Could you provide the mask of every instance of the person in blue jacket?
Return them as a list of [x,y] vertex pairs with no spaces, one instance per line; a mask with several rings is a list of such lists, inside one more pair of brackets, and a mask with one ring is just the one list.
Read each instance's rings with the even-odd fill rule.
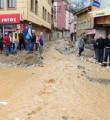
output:
[[26,41],[26,52],[27,54],[30,53],[31,48],[31,44],[32,34],[32,23],[30,21],[29,24],[27,28]]

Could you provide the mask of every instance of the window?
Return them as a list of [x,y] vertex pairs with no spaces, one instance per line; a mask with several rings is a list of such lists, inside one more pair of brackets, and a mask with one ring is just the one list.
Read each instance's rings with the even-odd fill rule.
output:
[[38,0],[35,0],[35,14],[38,14]]
[[50,22],[49,16],[49,12],[48,15],[48,22]]
[[33,7],[34,1],[35,0],[31,0],[31,11],[35,10],[34,9],[34,5]]
[[8,0],[8,8],[15,8],[15,0]]
[[87,26],[86,22],[84,22],[84,23],[84,27],[86,30]]
[[73,27],[75,27],[72,29],[76,30],[76,24],[75,23]]
[[83,29],[83,22],[81,25],[81,29]]
[[45,13],[45,8],[43,6],[42,17],[44,19],[45,19],[45,15],[44,17]]
[[78,30],[80,30],[80,24],[78,24]]
[[47,12],[45,8],[45,21],[47,18]]
[[88,22],[88,28],[90,28],[90,19]]
[[3,0],[0,0],[0,9],[3,9]]

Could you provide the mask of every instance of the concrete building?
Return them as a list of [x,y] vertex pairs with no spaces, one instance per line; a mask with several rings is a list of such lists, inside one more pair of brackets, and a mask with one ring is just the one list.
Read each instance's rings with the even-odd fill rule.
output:
[[90,15],[94,17],[94,27],[96,30],[96,35],[98,38],[99,34],[102,34],[103,38],[106,38],[109,33],[110,35],[110,9],[108,8],[104,8],[106,9],[99,9],[89,14],[92,14]]
[[76,29],[77,23],[77,19],[75,19],[71,22],[70,23],[70,29],[71,41],[74,40],[72,41],[76,41]]
[[18,28],[24,31],[25,27],[28,23],[30,21],[31,21],[33,25],[33,29],[35,29],[38,34],[42,31],[44,32],[44,39],[45,41],[50,40],[51,36],[51,24],[52,8],[51,6],[53,1],[51,0],[0,0],[0,32],[4,34],[7,33],[9,33],[8,34],[13,32]]
[[70,10],[70,3],[66,0],[55,0],[54,3],[54,8],[53,6],[54,11],[53,18],[54,25],[54,29],[52,33],[52,37],[53,39],[68,38],[70,37],[70,30],[69,32],[70,28],[70,24],[69,24],[71,20],[73,15]]
[[85,32],[87,35],[87,40],[89,41],[94,38],[95,34],[94,25],[94,17],[88,15],[88,13],[95,10],[96,8],[97,10],[97,7],[91,6],[88,7],[82,10],[77,12],[78,13],[73,14],[77,16],[77,28],[76,32],[77,30],[76,35],[77,40],[80,36],[82,34]]

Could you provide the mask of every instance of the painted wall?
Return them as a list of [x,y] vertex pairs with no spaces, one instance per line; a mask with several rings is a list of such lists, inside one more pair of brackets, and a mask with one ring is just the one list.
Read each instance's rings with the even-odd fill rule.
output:
[[70,28],[70,35],[72,33],[76,33],[76,30],[74,26],[77,24],[77,21],[73,21],[72,23],[71,21]]
[[65,6],[63,1],[58,1],[57,4],[58,8],[57,6],[57,28],[61,30],[61,29],[65,28],[65,16],[66,18],[65,13]]

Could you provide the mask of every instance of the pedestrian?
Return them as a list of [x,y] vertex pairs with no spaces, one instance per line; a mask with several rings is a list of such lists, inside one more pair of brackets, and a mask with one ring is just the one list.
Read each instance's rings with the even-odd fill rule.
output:
[[39,35],[37,33],[36,38],[35,46],[37,52],[39,47],[39,42],[38,41]]
[[27,54],[30,53],[31,48],[31,44],[32,34],[32,23],[30,21],[29,24],[26,28],[24,32],[24,37],[26,41],[26,52]]
[[4,40],[3,39],[3,44],[5,44],[5,46],[6,56],[9,56],[9,52],[10,40],[9,36],[6,34]]
[[22,44],[25,48],[24,42],[24,38],[23,31],[20,31],[19,36],[19,49],[21,52]]
[[3,41],[4,37],[3,39],[3,34],[1,34],[0,41],[0,47],[1,53],[2,55],[3,47]]
[[14,49],[14,55],[18,54],[17,53],[17,49],[19,40],[19,34],[18,36],[19,32],[19,30],[18,28],[14,34],[13,33],[13,37]]
[[102,66],[105,66],[106,68],[108,59],[109,57],[109,67],[110,65],[110,35],[109,33],[108,37],[105,42],[105,56]]
[[32,34],[31,45],[31,49],[30,49],[33,53],[34,48],[34,44],[36,40],[35,30],[32,30]]
[[43,59],[42,53],[43,51],[43,32],[41,32],[39,38],[38,36],[39,48],[39,53],[40,59]]
[[10,41],[9,51],[13,54],[13,48],[12,50],[13,42],[12,34],[9,35]]
[[98,47],[96,43],[97,39],[95,35],[94,40],[93,46],[94,48],[94,57],[97,61],[98,59],[98,48],[96,47]]
[[84,38],[83,34],[82,34],[79,39],[78,42],[79,52],[79,56],[81,56],[81,54],[84,50]]
[[104,39],[103,39],[101,34],[100,33],[99,38],[96,42],[98,50],[98,62],[101,63],[103,62],[104,52],[105,43]]
[[86,45],[87,43],[87,35],[85,31],[83,34],[84,38],[83,38]]

